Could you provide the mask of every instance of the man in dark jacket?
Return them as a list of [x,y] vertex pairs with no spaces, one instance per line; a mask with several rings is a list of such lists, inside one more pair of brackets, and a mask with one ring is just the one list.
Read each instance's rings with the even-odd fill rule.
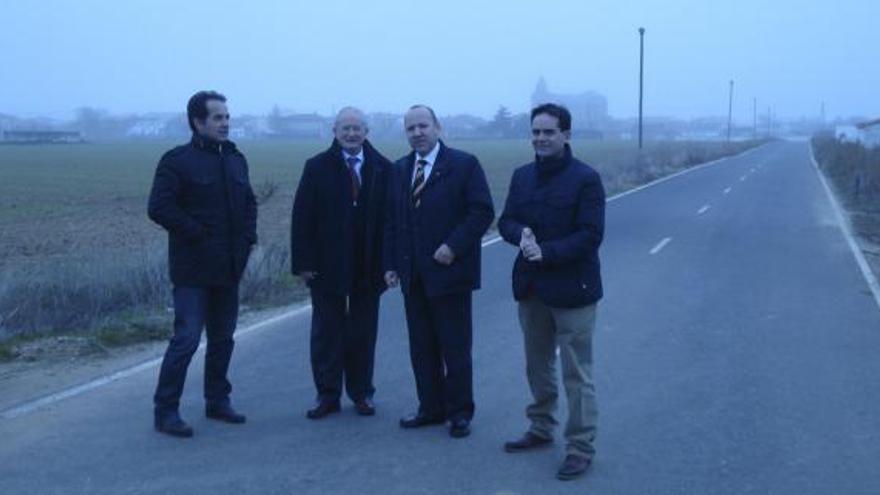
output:
[[440,126],[435,114],[428,106],[416,105],[407,111],[404,118],[405,131],[413,151],[395,163],[390,195],[385,240],[385,277],[389,286],[402,285],[409,336],[411,359],[416,381],[419,404],[418,412],[400,420],[401,428],[413,428],[450,421],[450,435],[457,438],[468,436],[474,411],[472,384],[472,324],[471,309],[472,291],[480,287],[481,238],[494,218],[494,209],[484,172],[475,156],[448,147],[439,140]]
[[598,249],[603,238],[605,197],[601,179],[596,171],[573,157],[570,149],[571,117],[567,109],[552,103],[535,107],[531,113],[532,141],[537,160],[519,168],[514,172],[504,210],[499,220],[499,230],[503,238],[520,249],[513,268],[513,288],[525,341],[527,375],[534,402],[525,410],[532,425],[522,438],[504,444],[507,452],[521,452],[547,445],[552,442],[558,393],[555,368],[557,347],[561,359],[564,387],[568,404],[568,419],[565,430],[567,455],[556,476],[561,479],[573,479],[586,471],[594,454],[593,442],[596,430],[597,411],[592,374],[592,337],[595,324],[597,302],[602,296]]
[[311,158],[306,162],[296,193],[293,207],[291,237],[292,269],[294,274],[303,277],[310,288],[313,309],[310,341],[312,370],[317,393],[317,404],[307,411],[307,418],[318,419],[340,410],[340,398],[343,384],[359,415],[369,416],[375,413],[374,401],[373,368],[380,295],[386,288],[381,265],[385,202],[388,172],[391,163],[366,141],[368,129],[364,114],[356,108],[346,107],[338,113],[334,126],[335,139],[329,149]]
[[248,166],[244,156],[228,138],[229,116],[224,95],[210,91],[201,91],[192,96],[187,107],[188,120],[193,133],[190,143],[172,149],[162,157],[156,170],[148,205],[149,217],[168,231],[170,277],[172,282],[175,313],[174,334],[165,353],[155,394],[155,427],[158,431],[180,437],[191,437],[194,431],[179,417],[178,409],[188,366],[199,344],[203,326],[207,333],[204,384],[207,417],[230,423],[245,423],[245,417],[232,408],[229,397],[231,389],[227,374],[234,343],[233,338],[238,312],[238,286],[252,246],[256,243],[257,204],[249,182]]

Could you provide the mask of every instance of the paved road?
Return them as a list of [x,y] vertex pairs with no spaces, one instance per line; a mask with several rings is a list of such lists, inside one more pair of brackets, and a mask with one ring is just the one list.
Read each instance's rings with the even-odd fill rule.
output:
[[451,440],[442,427],[403,432],[396,419],[416,406],[400,296],[394,292],[383,299],[376,374],[378,415],[362,419],[349,407],[330,419],[314,423],[303,416],[313,397],[308,358],[307,311],[240,338],[232,367],[235,404],[250,416],[247,426],[229,426],[206,421],[201,414],[201,360],[195,360],[181,411],[197,430],[194,440],[179,440],[155,434],[151,428],[151,396],[156,374],[155,368],[12,419],[0,419],[0,494],[93,493],[500,494],[880,494],[880,357],[880,312],[848,248],[803,143],[778,143],[685,174],[609,203],[607,238],[602,250],[606,288],[596,338],[596,373],[600,407],[599,453],[587,478],[564,484],[553,479],[563,446],[532,454],[503,454],[501,442],[519,435],[526,426],[523,411],[527,398],[522,343],[508,284],[514,249],[500,242],[484,247],[484,288],[475,298],[475,386],[477,413],[471,438]]

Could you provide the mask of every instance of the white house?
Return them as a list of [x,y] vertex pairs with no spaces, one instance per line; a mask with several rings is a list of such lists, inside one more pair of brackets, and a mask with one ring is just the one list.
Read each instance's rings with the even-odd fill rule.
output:
[[143,120],[135,123],[125,131],[126,137],[149,137],[154,138],[164,136],[168,122],[164,120]]
[[836,125],[834,135],[838,141],[861,142],[861,134],[856,126],[852,125]]
[[880,146],[880,119],[874,119],[874,120],[857,124],[856,127],[860,133],[860,140],[865,147],[871,148]]

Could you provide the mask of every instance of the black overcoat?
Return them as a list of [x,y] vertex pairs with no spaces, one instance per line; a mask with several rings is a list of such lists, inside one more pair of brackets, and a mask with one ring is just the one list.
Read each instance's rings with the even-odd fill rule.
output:
[[[348,294],[353,290],[373,290],[381,293],[386,287],[382,270],[384,214],[387,192],[388,172],[392,164],[367,141],[363,144],[364,160],[361,170],[361,182],[358,198],[359,209],[353,208],[351,178],[339,144],[335,139],[330,148],[308,159],[304,167],[293,203],[291,229],[291,270],[295,275],[305,271],[317,272],[317,276],[308,284],[312,289],[337,294]],[[363,235],[363,249],[358,252],[354,242],[354,229],[355,215],[362,215]]]

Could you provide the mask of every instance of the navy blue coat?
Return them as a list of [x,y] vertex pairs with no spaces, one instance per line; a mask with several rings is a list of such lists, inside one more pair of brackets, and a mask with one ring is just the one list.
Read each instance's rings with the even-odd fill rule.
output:
[[251,247],[256,241],[257,204],[249,181],[248,167],[245,157],[231,141],[221,143],[194,136],[189,144],[177,147],[164,154],[157,167],[148,203],[148,217],[168,231],[169,261],[170,278],[175,285],[196,287],[232,285],[238,283],[246,265]]
[[[317,272],[317,276],[308,285],[314,290],[345,295],[354,290],[370,289],[380,293],[386,288],[382,268],[382,247],[388,176],[392,164],[366,141],[363,146],[364,160],[361,170],[361,185],[358,196],[359,210],[353,208],[351,178],[339,144],[335,139],[330,148],[307,160],[294,199],[291,228],[291,268],[294,275],[307,270]],[[355,245],[355,215],[360,215],[363,243],[359,251]]]
[[[411,185],[416,154],[412,152],[394,163],[386,218],[384,267],[386,271],[396,271],[400,277],[402,290],[409,293],[414,269],[417,269],[429,297],[474,290],[480,288],[481,250],[481,239],[494,218],[494,208],[484,172],[477,158],[471,154],[447,147],[441,141],[439,152],[421,195],[419,208],[414,208],[411,195]],[[448,266],[438,263],[433,256],[438,247],[445,243],[451,248],[455,256],[453,263]]]
[[604,233],[605,193],[599,174],[589,166],[572,157],[567,144],[565,158],[552,163],[530,163],[515,170],[503,212],[497,225],[504,240],[518,247],[521,239],[523,227],[531,227],[542,252],[542,262],[528,262],[519,252],[513,267],[513,292],[516,300],[521,300],[533,293],[549,307],[566,308],[584,307],[601,299],[603,293],[598,252]]

